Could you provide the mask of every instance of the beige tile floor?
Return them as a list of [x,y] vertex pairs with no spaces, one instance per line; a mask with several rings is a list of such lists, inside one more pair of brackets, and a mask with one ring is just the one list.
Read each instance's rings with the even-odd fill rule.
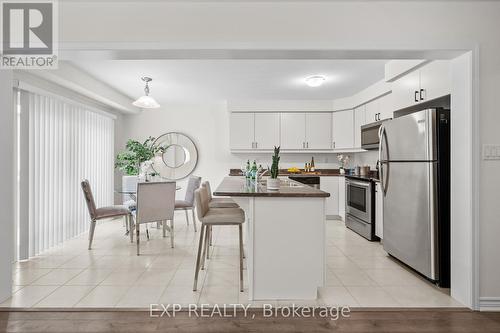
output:
[[327,220],[327,279],[325,287],[319,289],[317,301],[283,301],[249,302],[247,290],[238,292],[238,248],[237,227],[220,227],[214,229],[214,245],[211,249],[211,258],[208,262],[208,270],[202,271],[197,292],[192,291],[193,276],[198,237],[198,233],[194,233],[192,226],[186,227],[184,214],[178,214],[176,218],[175,248],[171,250],[169,238],[163,239],[161,230],[150,227],[151,238],[148,242],[143,234],[141,238],[141,256],[135,256],[136,247],[124,235],[124,228],[120,220],[106,221],[97,225],[93,249],[87,251],[87,235],[85,234],[30,260],[14,264],[13,285],[13,297],[0,305],[4,307],[87,307],[148,308],[150,303],[248,304],[256,306],[266,303],[277,305],[297,304],[304,305],[347,305],[355,307],[457,307],[462,306],[448,295],[450,291],[437,288],[388,257],[379,242],[369,242],[351,231],[340,221]]

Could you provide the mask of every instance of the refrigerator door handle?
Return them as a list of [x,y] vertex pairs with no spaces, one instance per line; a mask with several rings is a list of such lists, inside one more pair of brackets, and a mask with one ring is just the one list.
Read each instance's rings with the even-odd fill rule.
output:
[[386,133],[385,128],[383,125],[379,127],[379,170],[380,176],[379,174],[381,189],[384,196],[387,192],[387,188],[385,184],[384,183],[384,173],[383,169],[385,164],[387,163],[387,168],[389,168],[389,164],[386,161],[382,160],[382,150],[385,143],[387,161],[388,159],[388,147],[386,137]]

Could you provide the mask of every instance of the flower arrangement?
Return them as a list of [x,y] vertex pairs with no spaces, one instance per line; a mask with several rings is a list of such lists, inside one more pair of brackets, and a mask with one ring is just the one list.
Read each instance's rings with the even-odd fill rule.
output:
[[339,167],[341,175],[342,174],[344,174],[347,167],[350,159],[349,155],[339,154],[337,154],[337,159],[339,162],[340,167]]

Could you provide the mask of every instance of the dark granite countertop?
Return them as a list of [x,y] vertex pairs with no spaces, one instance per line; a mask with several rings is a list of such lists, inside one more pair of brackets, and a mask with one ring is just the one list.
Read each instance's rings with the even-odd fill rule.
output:
[[267,190],[265,183],[265,177],[257,183],[246,180],[244,177],[225,177],[213,193],[214,196],[228,196],[251,197],[330,197],[329,193],[308,186],[292,180],[282,180],[280,190]]
[[[302,171],[298,173],[291,173],[286,169],[280,169],[279,172],[279,176],[334,176],[344,176],[340,173],[339,169],[319,169],[314,172],[304,172]],[[242,171],[239,169],[230,169],[229,176],[243,176]]]

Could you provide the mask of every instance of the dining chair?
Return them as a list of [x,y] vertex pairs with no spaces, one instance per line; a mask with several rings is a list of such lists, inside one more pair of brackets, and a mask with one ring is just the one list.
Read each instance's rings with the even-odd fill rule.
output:
[[[163,226],[163,237],[166,237],[166,231],[170,231],[171,247],[174,248],[174,214],[175,202],[176,182],[143,182],[138,184],[137,191],[137,205],[135,213],[135,226],[136,232],[137,254],[138,256],[140,253],[140,224],[155,222],[161,222]],[[167,221],[170,221],[170,226],[167,225]]]
[[245,220],[245,216],[244,211],[240,208],[209,208],[209,199],[206,187],[203,186],[195,191],[195,201],[198,218],[201,223],[200,237],[195,268],[195,274],[194,278],[193,291],[197,291],[197,283],[200,269],[203,270],[205,265],[205,254],[209,249],[209,244],[210,230],[215,226],[238,226],[239,230],[239,257],[240,291],[243,292],[243,249],[242,226]]
[[195,196],[194,194],[195,190],[199,188],[201,183],[201,177],[195,176],[191,176],[188,181],[188,183],[184,200],[175,200],[175,210],[183,210],[185,211],[187,226],[189,223],[188,210],[191,210],[192,214],[193,224],[195,233],[197,231],[196,220],[194,211],[195,207],[194,200],[195,202]]
[[126,206],[120,205],[107,206],[98,208],[97,209],[89,181],[85,179],[81,181],[81,187],[83,191],[89,213],[91,220],[90,228],[89,233],[89,242],[88,249],[91,250],[96,224],[96,221],[107,218],[120,217],[125,217],[126,220],[127,230],[130,230],[132,223],[132,218],[130,210]]

